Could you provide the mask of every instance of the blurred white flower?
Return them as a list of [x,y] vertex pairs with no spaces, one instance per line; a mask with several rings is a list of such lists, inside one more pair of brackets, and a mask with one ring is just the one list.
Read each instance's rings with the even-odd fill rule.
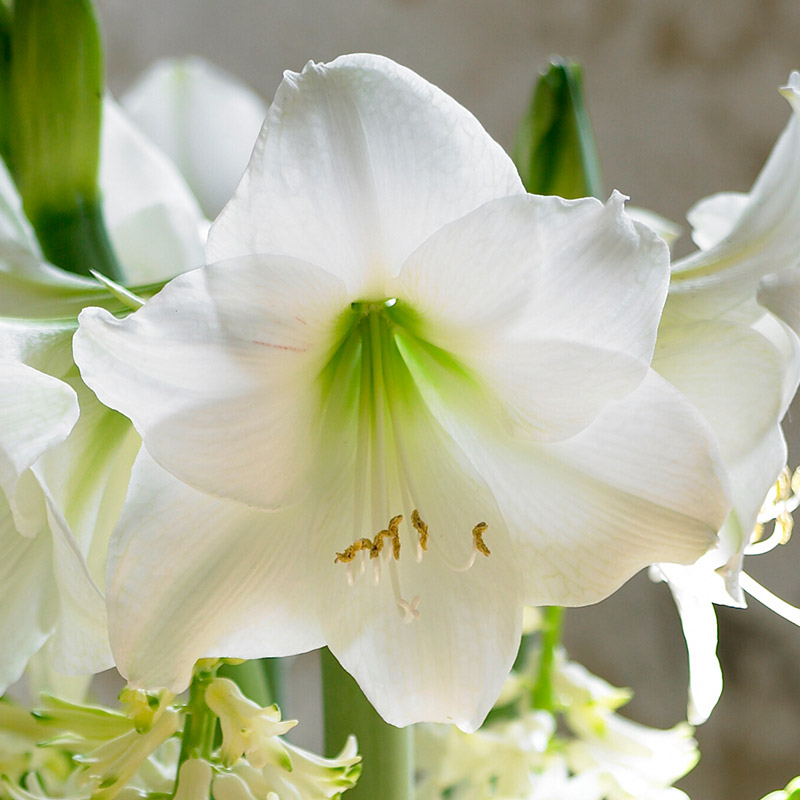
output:
[[671,785],[695,766],[700,755],[689,724],[680,724],[669,730],[658,730],[636,723],[616,714],[610,714],[604,717],[602,730],[598,730],[593,724],[587,724],[593,717],[585,718],[577,711],[566,715],[575,737],[565,745],[567,763],[573,773],[594,777],[600,789],[598,796],[612,800],[676,800],[686,796]]
[[230,198],[245,169],[267,111],[265,103],[239,80],[204,60],[194,57],[181,59],[164,59],[153,64],[121,98],[121,104],[129,118],[164,152],[178,168],[209,218],[215,217]]
[[[96,280],[70,273],[45,263],[13,182],[0,161],[0,363],[6,385],[0,399],[0,449],[5,455],[0,502],[0,544],[8,556],[0,573],[0,640],[9,644],[0,651],[0,694],[19,677],[30,657],[48,642],[38,673],[49,681],[51,662],[60,673],[90,673],[112,666],[103,593],[108,539],[126,492],[130,469],[139,446],[138,436],[124,417],[102,405],[80,379],[72,359],[71,340],[83,305],[101,305],[126,314],[132,301]],[[101,146],[100,185],[109,234],[122,264],[125,283],[132,286],[161,281],[202,263],[208,223],[176,167],[135,129],[110,98],[105,104]],[[49,408],[63,416],[48,421],[39,414],[48,397],[54,399]],[[49,423],[44,440],[33,434],[32,425]],[[60,406],[58,398],[71,398]]]
[[84,312],[74,348],[84,378],[106,404],[130,416],[145,442],[111,556],[110,621],[117,664],[135,684],[184,688],[198,656],[286,655],[327,644],[385,718],[398,726],[419,720],[452,720],[467,730],[480,723],[496,697],[518,650],[522,605],[596,602],[653,560],[692,561],[712,544],[729,507],[713,440],[699,415],[648,367],[668,279],[668,248],[648,228],[630,221],[616,192],[605,205],[591,199],[573,201],[525,195],[513,164],[467,111],[418,76],[383,58],[359,55],[285,74],[242,183],[209,234],[208,259],[222,262],[180,277],[125,321],[99,309]]
[[740,577],[743,556],[748,552],[764,499],[787,461],[786,444],[780,425],[800,379],[800,339],[779,317],[791,324],[790,305],[800,305],[800,288],[795,269],[800,260],[800,121],[797,116],[800,93],[800,75],[793,73],[783,92],[796,110],[749,194],[719,194],[698,203],[688,214],[700,251],[673,264],[671,286],[660,328],[652,367],[684,393],[703,414],[716,434],[732,483],[733,510],[720,532],[719,546],[690,567],[661,564],[650,572],[654,578],[668,581],[680,613],[690,659],[689,721],[701,724],[713,710],[722,689],[722,676],[716,656],[717,630],[713,603],[745,606],[741,587],[754,585],[747,576]]
[[[562,652],[557,653],[553,677],[556,705],[552,713],[527,707],[531,697],[523,691],[513,709],[506,708],[473,734],[466,734],[451,727],[426,725],[417,728],[416,739],[420,777],[416,793],[417,800],[484,800],[491,797],[500,800],[678,800],[687,796],[671,785],[693,768],[700,756],[689,725],[682,724],[666,731],[637,724],[615,713],[616,708],[630,699],[631,692],[614,687],[574,662],[567,662]],[[514,685],[525,685],[525,675],[518,675]]]

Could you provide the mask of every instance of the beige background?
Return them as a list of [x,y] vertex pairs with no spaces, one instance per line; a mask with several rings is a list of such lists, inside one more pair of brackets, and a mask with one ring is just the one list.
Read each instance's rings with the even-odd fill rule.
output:
[[[586,88],[608,189],[619,188],[639,204],[681,221],[689,206],[703,196],[724,189],[747,190],[788,116],[788,107],[775,90],[800,63],[800,2],[791,0],[423,0],[99,0],[106,31],[111,87],[118,92],[156,56],[200,54],[245,79],[266,98],[271,98],[285,68],[298,69],[309,59],[328,60],[344,52],[371,51],[388,55],[421,73],[471,109],[495,138],[508,148],[538,67],[553,53],[578,58],[585,66]],[[727,689],[711,721],[697,731],[704,759],[682,785],[695,800],[756,800],[800,771],[800,631],[757,606],[747,611],[721,610],[721,650]],[[568,614],[567,643],[573,655],[614,683],[631,686],[637,693],[630,715],[650,724],[672,725],[684,714],[686,666],[677,617],[666,589],[640,576],[607,602]],[[800,545],[796,542],[747,566],[751,573],[788,599],[800,605]],[[288,715],[306,713],[298,698]],[[800,460],[800,446],[793,449],[795,464]]]

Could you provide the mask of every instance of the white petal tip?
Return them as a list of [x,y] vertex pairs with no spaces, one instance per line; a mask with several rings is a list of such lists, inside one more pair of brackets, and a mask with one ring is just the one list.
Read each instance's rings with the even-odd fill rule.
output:
[[614,189],[609,197],[608,205],[618,208],[624,208],[625,203],[630,200],[630,197],[622,193],[618,190]]
[[800,96],[800,72],[796,71],[792,71],[787,82],[787,84],[779,89],[780,93],[786,98],[789,99]]

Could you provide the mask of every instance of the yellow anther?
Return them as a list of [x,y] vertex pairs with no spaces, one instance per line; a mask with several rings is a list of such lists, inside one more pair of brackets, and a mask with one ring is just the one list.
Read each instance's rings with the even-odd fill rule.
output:
[[388,528],[392,536],[393,556],[395,560],[399,560],[401,547],[399,532],[399,526],[403,519],[403,515],[396,515],[390,520]]
[[488,528],[487,522],[480,522],[473,528],[472,533],[475,547],[479,552],[488,557],[491,553],[491,552],[483,540],[483,535]]
[[756,522],[751,537],[751,543],[753,544],[759,542],[763,539],[765,529],[763,524],[759,522]]
[[423,551],[427,551],[428,535],[428,525],[422,520],[418,510],[416,508],[412,513],[411,519],[412,525],[419,536],[419,543],[420,547]]
[[791,495],[792,487],[791,488],[792,477],[787,467],[784,467],[777,480],[775,486],[776,501],[783,501],[788,500]]
[[366,550],[372,551],[373,547],[373,542],[367,538],[361,538],[346,548],[343,552],[339,553],[337,552],[334,563],[349,563],[353,561],[359,551]]
[[349,546],[342,552],[337,552],[334,563],[352,563],[359,551],[369,551],[371,560],[378,557],[383,547],[383,542],[386,537],[392,539],[393,554],[395,561],[399,559],[401,547],[399,533],[399,526],[403,519],[403,515],[397,515],[390,520],[388,528],[381,531],[376,535],[374,541],[367,538],[361,538]]
[[786,511],[780,513],[776,519],[776,524],[780,531],[780,544],[786,544],[790,540],[794,524],[792,515]]
[[794,493],[800,493],[800,467],[798,467],[793,474],[790,482],[791,488]]

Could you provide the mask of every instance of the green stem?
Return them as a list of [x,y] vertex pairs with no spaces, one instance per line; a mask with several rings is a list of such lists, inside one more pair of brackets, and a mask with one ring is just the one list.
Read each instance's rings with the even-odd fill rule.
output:
[[43,208],[30,215],[44,256],[49,262],[69,271],[88,276],[94,270],[115,281],[121,281],[124,277],[110,242],[100,204],[84,204],[80,198],[75,198],[74,204],[61,212]]
[[543,609],[543,619],[539,665],[538,672],[532,695],[532,704],[534,708],[550,711],[554,710],[553,687],[552,683],[553,669],[556,651],[560,643],[564,612],[564,608],[559,606],[551,606]]
[[239,664],[224,664],[219,668],[218,675],[229,679],[235,682],[246,697],[264,708],[277,700],[273,692],[271,682],[269,681],[265,663],[266,659],[247,660]]
[[217,717],[206,704],[205,693],[207,688],[216,675],[217,669],[216,663],[213,667],[196,667],[190,689],[189,699],[185,709],[186,719],[184,726],[178,765],[178,774],[182,764],[187,760],[193,758],[207,758],[211,755],[217,723]]
[[321,650],[325,723],[325,749],[330,755],[340,750],[349,734],[356,734],[363,761],[363,772],[356,787],[346,794],[349,800],[412,800],[414,764],[413,753],[413,728],[397,728],[385,722],[375,711],[354,680],[338,663],[327,648]]
[[264,658],[259,661],[266,681],[270,691],[271,702],[277,703],[281,709],[286,702],[287,691],[286,686],[285,664],[281,658],[277,657]]
[[87,276],[92,269],[119,283],[124,278],[110,243],[104,220],[98,183],[105,84],[103,44],[93,0],[14,0],[7,49],[0,48],[8,57],[0,87],[6,107],[0,109],[5,114],[0,124],[0,148],[7,134],[8,165],[23,202],[23,208],[36,233],[46,259],[60,268]]

